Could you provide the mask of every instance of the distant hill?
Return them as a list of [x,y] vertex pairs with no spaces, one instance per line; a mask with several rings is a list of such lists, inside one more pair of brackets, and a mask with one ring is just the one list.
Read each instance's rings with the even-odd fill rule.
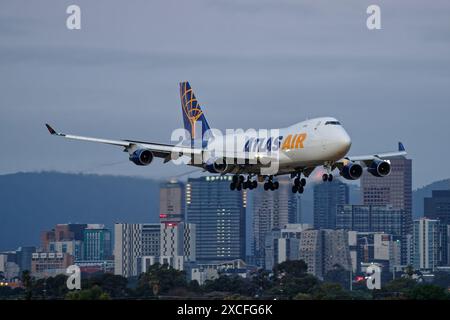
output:
[[432,190],[450,190],[450,179],[444,179],[446,180],[441,180],[430,184],[418,189],[413,192],[413,218],[423,217],[424,203],[424,197],[431,197],[432,193]]
[[40,231],[49,229],[58,223],[103,223],[110,227],[116,222],[158,222],[158,204],[159,190],[158,181],[140,178],[44,172],[45,173],[19,173],[0,176],[0,250],[14,249],[19,246],[39,244]]

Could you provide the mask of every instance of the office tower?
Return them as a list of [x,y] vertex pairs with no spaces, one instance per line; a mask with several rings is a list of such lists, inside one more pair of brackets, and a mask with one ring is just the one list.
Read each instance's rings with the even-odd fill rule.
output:
[[114,231],[114,250],[115,268],[114,273],[126,277],[137,276],[139,271],[138,263],[138,259],[144,256],[159,256],[160,250],[160,224],[128,224],[116,223]]
[[262,187],[254,191],[253,198],[253,253],[255,261],[258,266],[264,267],[265,243],[265,237],[267,233],[275,229],[280,229],[291,223],[295,223],[298,213],[298,199],[297,194],[293,194],[291,190],[292,185],[290,179],[286,177],[282,177],[277,180],[279,183],[279,189],[272,192],[266,192]]
[[6,252],[1,252],[0,255],[0,271],[5,279],[10,280],[19,277],[20,273],[20,268],[17,262],[17,252],[15,251],[10,251]]
[[450,266],[450,225],[440,223],[441,243],[441,255],[442,263],[440,263],[444,266]]
[[36,247],[32,246],[24,246],[26,247],[21,247],[16,251],[17,259],[17,263],[21,272],[26,270],[31,271],[31,264],[32,254],[36,252]]
[[366,264],[375,263],[382,266],[384,271],[393,271],[395,266],[401,265],[400,254],[401,253],[400,242],[392,235],[380,232],[368,232],[348,231],[350,254],[352,262],[352,266],[353,272],[363,272],[361,265]]
[[349,186],[337,179],[330,183],[319,183],[314,186],[314,229],[336,229],[336,211],[337,205],[349,204]]
[[186,186],[186,203],[187,221],[196,225],[196,251],[197,261],[207,262],[210,261],[224,261],[245,258],[245,229],[246,195],[245,191],[237,192],[230,192],[229,185],[231,181],[231,177],[225,176],[207,176],[199,178],[190,178]]
[[82,260],[83,256],[83,242],[78,240],[57,240],[59,241],[55,241],[49,242],[46,252],[53,253],[66,253],[72,256],[76,261],[81,260]]
[[405,217],[405,213],[403,209],[396,209],[390,206],[354,205],[337,205],[336,228],[362,232],[384,232],[401,238],[406,236],[405,225],[404,221]]
[[111,247],[112,245],[111,232],[102,225],[89,225],[84,231],[83,253],[84,261],[94,261],[107,260],[112,258],[112,251]]
[[196,259],[196,228],[195,224],[183,223],[183,222],[176,225],[172,225],[164,223],[161,223],[160,258],[167,257],[167,258],[178,257],[184,261],[181,262],[194,262]]
[[[365,171],[361,178],[361,187],[363,195],[363,205],[389,205],[396,209],[404,210],[403,227],[404,231],[402,241],[402,263],[406,263],[407,252],[406,243],[406,235],[412,233],[412,160],[401,157],[390,159],[391,165],[391,173],[385,177],[376,177]],[[379,230],[389,233],[387,230]]]
[[348,235],[346,231],[342,230],[333,230],[327,229],[315,230],[306,230],[301,232],[300,243],[300,250],[299,259],[304,260],[308,267],[308,272],[316,276],[321,279],[338,264],[346,270],[350,270],[351,266],[351,261],[348,243]]
[[432,190],[432,198],[424,198],[424,216],[431,219],[440,219],[441,224],[450,225],[450,190]]
[[160,186],[159,210],[160,222],[163,223],[178,223],[184,221],[185,201],[184,199],[185,195],[184,188],[184,184],[175,180],[171,180],[171,181],[163,183]]
[[442,260],[441,251],[441,234],[440,221],[434,219],[423,218],[414,220],[413,245],[413,265],[415,269],[423,269],[434,270],[436,266],[440,265]]
[[31,272],[34,277],[38,278],[49,277],[53,277],[59,274],[66,274],[66,269],[74,263],[73,256],[67,253],[55,252],[48,252],[44,253],[32,253],[32,261]]
[[69,241],[73,240],[78,241],[83,241],[83,230],[89,225],[85,224],[57,224],[54,229],[49,231],[45,231],[41,233],[41,245],[44,251],[49,251],[49,242]]
[[265,237],[265,256],[264,269],[271,271],[275,265],[288,260],[299,260],[300,248],[300,243],[301,233],[303,230],[312,229],[312,226],[307,224],[288,224],[282,229],[275,229],[267,233]]

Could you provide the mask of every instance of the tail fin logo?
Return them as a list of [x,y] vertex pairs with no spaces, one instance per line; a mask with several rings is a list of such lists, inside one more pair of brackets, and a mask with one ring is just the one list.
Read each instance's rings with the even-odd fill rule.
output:
[[207,123],[200,106],[189,83],[190,82],[180,82],[180,93],[185,129],[189,131],[191,135],[191,139],[195,139],[195,126],[197,121],[201,118],[204,128],[202,128],[202,133],[208,129],[209,129],[209,125]]

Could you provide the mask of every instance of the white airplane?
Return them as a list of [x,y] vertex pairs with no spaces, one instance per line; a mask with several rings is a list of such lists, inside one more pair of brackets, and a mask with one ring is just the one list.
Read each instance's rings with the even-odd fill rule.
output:
[[[264,190],[276,190],[279,186],[275,176],[289,174],[293,180],[292,192],[303,193],[306,181],[316,167],[323,167],[326,171],[322,177],[324,182],[333,180],[332,170],[338,169],[341,176],[349,180],[359,179],[365,169],[371,174],[378,177],[385,177],[391,172],[390,158],[407,155],[403,144],[399,142],[397,151],[361,156],[347,156],[351,143],[351,139],[339,121],[331,117],[321,117],[300,122],[286,128],[270,130],[257,130],[250,132],[241,132],[224,135],[222,140],[212,131],[189,83],[184,81],[180,85],[180,93],[184,124],[189,136],[190,144],[166,144],[129,140],[110,140],[59,133],[46,123],[50,134],[70,139],[108,144],[123,147],[125,152],[129,152],[129,159],[136,165],[145,166],[150,164],[155,157],[163,158],[165,163],[183,156],[189,158],[188,165],[200,167],[209,172],[222,175],[233,174],[230,190],[255,189],[259,182],[264,182]],[[201,125],[201,143],[199,147],[195,147],[196,124]],[[269,171],[275,162],[275,171]]]

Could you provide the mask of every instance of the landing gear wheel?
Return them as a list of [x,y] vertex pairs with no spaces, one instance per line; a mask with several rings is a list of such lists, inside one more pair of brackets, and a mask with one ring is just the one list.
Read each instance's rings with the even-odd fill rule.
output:
[[273,182],[273,186],[275,188],[271,190],[277,190],[279,187],[279,183],[280,182],[277,181]]
[[236,184],[234,183],[230,183],[230,190],[233,191],[236,189]]
[[252,182],[252,188],[255,189],[257,188],[258,184],[259,183],[255,180],[253,181]]
[[294,185],[298,187],[299,186],[301,182],[299,178],[295,178],[294,181]]
[[324,173],[326,174],[323,174],[322,178],[323,182],[326,182],[328,179],[328,174]]
[[298,191],[298,187],[295,185],[293,186],[292,187],[292,193],[296,193]]
[[232,180],[235,185],[238,181],[239,177],[237,175],[233,175]]
[[306,179],[304,178],[303,177],[300,181],[300,184],[303,188],[306,184]]
[[334,175],[330,174],[328,176],[328,181],[331,182],[333,181],[333,176]]
[[240,182],[238,185],[237,183],[236,189],[237,191],[241,191],[242,189],[242,185]]
[[298,191],[301,195],[304,191],[304,188],[305,187],[301,186],[298,188]]
[[240,175],[239,177],[239,181],[240,183],[244,183],[245,179],[243,175]]
[[267,183],[264,183],[264,189],[265,191],[269,190],[269,183],[265,182]]

